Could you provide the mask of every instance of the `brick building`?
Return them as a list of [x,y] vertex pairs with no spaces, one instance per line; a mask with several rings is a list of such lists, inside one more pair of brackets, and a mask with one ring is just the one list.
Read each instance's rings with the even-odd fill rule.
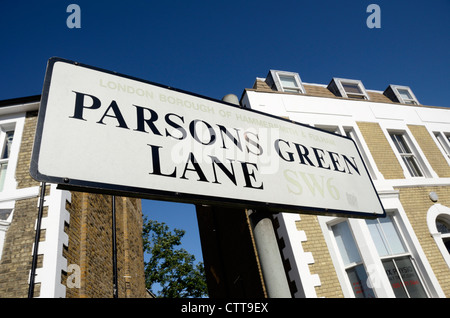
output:
[[450,108],[421,105],[408,86],[389,85],[385,91],[367,90],[360,80],[333,78],[328,85],[302,83],[299,73],[270,70],[266,78],[256,78],[253,88],[244,90],[241,100],[241,106],[288,119],[352,138],[360,151],[381,201],[387,213],[387,217],[374,220],[286,213],[277,214],[273,219],[276,230],[290,288],[293,297],[450,297]]
[[[47,184],[45,192],[34,291],[34,297],[113,297],[112,242],[112,196],[92,194],[57,189],[55,184]],[[30,177],[29,169],[39,106],[40,96],[0,101],[0,147],[1,151],[0,168],[0,297],[27,297],[28,293],[41,184]],[[121,197],[116,197],[116,221],[118,280],[118,297],[147,297],[144,278],[142,239],[142,214],[140,200]]]

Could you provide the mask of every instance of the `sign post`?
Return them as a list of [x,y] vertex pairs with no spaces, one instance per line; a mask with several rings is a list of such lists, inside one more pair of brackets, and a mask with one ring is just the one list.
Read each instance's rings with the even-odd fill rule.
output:
[[116,210],[115,197],[113,194],[112,199],[112,252],[113,274],[113,298],[118,298],[118,284],[117,261],[116,230]]
[[251,222],[256,248],[258,252],[258,256],[260,261],[261,267],[269,298],[290,298],[291,295],[283,264],[273,226],[271,215],[264,211],[253,211],[249,211],[249,218]]

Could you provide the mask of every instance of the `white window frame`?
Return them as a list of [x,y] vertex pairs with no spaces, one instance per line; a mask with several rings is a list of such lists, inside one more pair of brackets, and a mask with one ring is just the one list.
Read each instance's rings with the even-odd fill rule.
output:
[[[412,140],[409,134],[406,130],[392,129],[388,129],[387,132],[389,142],[393,150],[396,155],[401,166],[404,171],[405,178],[430,178],[432,177],[431,173],[418,149]],[[394,135],[401,135],[403,139],[410,151],[400,152],[392,136]],[[422,176],[414,175],[410,169],[407,165],[410,158],[417,166]]]
[[4,209],[6,210],[10,210],[10,212],[7,218],[5,219],[0,219],[0,260],[1,260],[3,252],[3,248],[5,239],[6,233],[7,232],[12,220],[13,214],[14,209],[10,208],[12,209]]
[[444,219],[448,223],[450,223],[450,208],[439,204],[434,204],[427,212],[427,224],[431,235],[434,239],[436,244],[448,267],[450,270],[450,255],[445,245],[443,240],[449,238],[450,234],[443,234],[438,231],[436,224],[436,219]]
[[433,134],[435,137],[437,141],[438,146],[441,150],[441,151],[446,158],[450,165],[450,132],[434,131]]
[[[360,100],[370,100],[370,99],[364,86],[360,80],[347,79],[341,78],[332,78],[335,82],[341,96],[346,98]],[[360,93],[347,93],[343,85],[345,83],[351,84],[353,85],[357,85],[358,89],[362,92]]]
[[[321,216],[317,216],[335,268],[337,276],[345,298],[355,298],[354,292],[347,274],[345,266],[332,230],[332,226],[345,220],[347,221],[354,237],[367,274],[376,297],[381,298],[390,297],[394,297],[389,281],[382,267],[381,261],[377,257],[375,244],[370,239],[370,234],[364,220],[360,219],[348,219],[335,217]],[[361,242],[366,243],[365,247],[361,248]],[[366,231],[360,229],[366,227]]]
[[338,125],[328,125],[316,124],[313,126],[319,129],[324,130],[328,132],[340,135],[342,135],[342,131],[340,126]]
[[[404,104],[413,105],[419,105],[419,103],[417,99],[410,88],[411,87],[406,86],[396,85],[390,85],[394,94],[400,103]],[[408,99],[403,98],[399,91],[400,90],[406,90],[411,97],[412,98]]]
[[[420,281],[425,293],[428,299],[430,295],[427,284],[417,265],[409,246],[408,241],[405,236],[399,224],[398,216],[395,212],[391,211],[387,213],[387,217],[391,219],[391,223],[393,226],[402,245],[405,251],[398,253],[393,252],[389,244],[389,239],[381,228],[381,234],[384,238],[383,243],[386,243],[387,245],[386,249],[389,250],[389,254],[383,256],[379,255],[380,261],[392,261],[398,272],[397,261],[400,258],[408,258],[412,265]],[[402,286],[409,299],[410,298],[408,290],[405,285]],[[399,274],[399,280],[404,284],[403,277]],[[376,218],[376,222],[378,222],[378,227],[380,224],[380,220]]]
[[[8,167],[10,166],[9,161],[10,161],[12,144],[14,143],[15,125],[5,125],[0,127],[0,192],[3,191],[6,181],[6,177],[8,173]],[[8,133],[12,132],[13,134],[11,144],[8,152],[8,156],[4,158],[4,154],[6,150],[7,145]]]
[[[305,94],[305,90],[302,83],[301,79],[298,73],[294,72],[281,71],[275,70],[271,70],[270,72],[275,85],[278,91],[285,92],[304,94]],[[282,82],[280,76],[290,77],[293,78],[296,84],[296,87],[286,87],[282,85]]]
[[366,148],[362,141],[364,140],[362,136],[357,128],[356,129],[357,125],[326,125],[318,124],[313,126],[315,127],[332,133],[333,133],[351,138],[355,142],[367,168],[369,175],[372,179],[372,180],[376,180],[381,178],[381,173],[377,170],[376,165],[372,158],[367,155],[370,151]]
[[[345,286],[347,293],[347,297],[356,298],[355,290],[351,282],[349,277],[348,270],[352,270],[357,268],[358,266],[362,266],[367,276],[366,282],[362,282],[363,284],[362,288],[366,287],[371,289],[374,294],[376,295],[375,291],[371,287],[373,286],[368,286],[368,278],[370,274],[368,271],[363,258],[357,241],[352,229],[351,220],[343,218],[337,218],[328,224],[328,229],[332,238],[332,243],[335,250],[338,262],[341,269],[340,278]],[[337,243],[335,234],[333,228],[335,226],[343,223],[347,223],[352,238],[358,253],[359,259],[357,262],[352,262],[345,265],[341,252]]]
[[[377,298],[395,298],[394,292],[381,260],[386,257],[380,257],[365,219],[358,219],[350,218],[345,220],[347,221],[360,253],[368,278],[368,284],[373,290]],[[404,216],[404,212],[396,209],[387,209],[387,214],[392,216],[392,220],[407,251],[407,252],[401,255],[394,255],[397,257],[406,255],[410,257],[428,297],[445,297],[420,246],[414,234],[410,234],[412,229],[408,222],[403,220]],[[319,216],[318,219],[334,265],[345,298],[354,298],[355,296],[346,272],[346,268],[344,264],[334,237],[332,226],[344,220],[343,218],[323,216]]]
[[0,156],[3,155],[3,151],[5,147],[7,133],[10,131],[14,131],[13,141],[12,142],[9,157],[6,159],[0,159],[0,168],[2,164],[7,164],[7,168],[5,172],[4,180],[3,185],[0,189],[0,200],[2,195],[2,194],[10,192],[15,190],[16,188],[15,171],[16,169],[22,134],[24,122],[24,116],[20,114],[14,118],[10,118],[0,119]]

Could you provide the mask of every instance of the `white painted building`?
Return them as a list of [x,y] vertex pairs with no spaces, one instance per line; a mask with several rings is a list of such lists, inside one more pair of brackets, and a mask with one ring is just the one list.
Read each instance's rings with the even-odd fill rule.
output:
[[[23,166],[27,143],[33,142],[34,134],[34,125],[25,127],[27,122],[30,123],[30,117],[26,115],[37,111],[39,107],[40,95],[28,98],[6,101],[5,100],[0,108],[0,149],[2,150],[0,163],[0,266],[5,273],[9,272],[8,265],[17,262],[16,272],[20,272],[19,266],[28,263],[26,259],[18,261],[24,255],[29,255],[28,262],[33,252],[34,244],[24,244],[22,248],[24,254],[18,252],[17,247],[23,244],[24,240],[31,241],[26,239],[27,226],[20,221],[16,221],[12,228],[12,233],[8,240],[16,242],[9,244],[8,250],[4,251],[7,238],[6,234],[14,220],[21,220],[29,213],[35,217],[25,221],[28,223],[37,217],[39,203],[35,204],[33,210],[23,208],[23,205],[17,205],[18,202],[39,202],[40,188],[38,183],[25,181],[28,168]],[[39,297],[65,297],[65,287],[61,282],[61,272],[67,268],[67,262],[62,252],[63,246],[68,246],[68,237],[64,230],[64,222],[69,222],[69,215],[65,208],[66,200],[70,202],[70,192],[56,189],[56,185],[52,185],[50,190],[44,198],[44,206],[48,209],[41,225],[41,240],[37,253],[43,261],[36,270],[35,283],[39,285]],[[17,281],[16,286],[26,283],[26,281]],[[13,275],[3,274],[5,280]],[[32,236],[34,229],[28,227]],[[22,275],[25,276],[29,270],[25,270]],[[5,291],[4,296],[12,295]]]
[[387,214],[386,218],[373,220],[281,213],[275,217],[282,254],[288,264],[286,270],[293,297],[450,297],[450,108],[425,106],[421,104],[408,86],[389,85],[384,92],[366,89],[361,81],[352,79],[333,78],[328,85],[303,83],[298,73],[271,70],[265,78],[257,78],[252,89],[246,89],[241,99],[241,106],[288,119],[352,138],[356,143]]

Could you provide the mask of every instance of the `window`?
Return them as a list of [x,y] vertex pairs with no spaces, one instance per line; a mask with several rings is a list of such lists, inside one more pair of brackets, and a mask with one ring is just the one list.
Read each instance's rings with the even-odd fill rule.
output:
[[297,92],[295,93],[301,92],[301,91],[298,84],[297,83],[294,76],[291,76],[279,75],[279,77],[283,91],[288,92]]
[[398,89],[398,92],[402,100],[405,104],[417,104],[414,99],[411,95],[408,90],[404,89]]
[[412,257],[407,249],[395,224],[392,216],[386,216],[388,217],[371,220],[366,220],[372,238],[374,242],[388,278],[390,282],[396,297],[401,298],[423,298],[427,296],[423,283],[418,273]]
[[305,93],[305,91],[299,75],[298,73],[292,72],[279,71],[271,70],[266,80],[267,84],[272,88],[282,92],[301,93]]
[[336,134],[341,135],[342,135],[341,131],[339,126],[327,125],[314,125],[314,127],[315,127],[322,130]]
[[358,84],[357,83],[353,83],[343,82],[342,85],[344,90],[347,95],[347,97],[352,98],[365,99],[365,97]]
[[11,219],[10,215],[11,216],[13,209],[0,209],[0,261],[2,257],[4,243],[5,239],[6,233],[9,227]]
[[12,131],[1,132],[2,140],[2,148],[0,159],[0,191],[2,191],[4,186],[8,164],[14,133],[14,131],[10,130]]
[[427,223],[430,233],[434,240],[443,258],[450,268],[450,208],[446,206],[439,204],[435,204],[431,206],[427,213]]
[[446,248],[448,253],[450,253],[450,224],[446,218],[442,217],[438,217],[436,220],[436,226],[437,230],[440,234],[440,236]]
[[415,155],[412,151],[405,137],[405,134],[401,132],[391,132],[390,135],[394,143],[396,148],[402,159],[408,171],[412,177],[422,177],[423,173]]
[[434,134],[444,152],[450,160],[450,133],[435,132]]
[[398,102],[403,103],[401,104],[417,105],[419,104],[417,99],[411,90],[408,86],[390,85],[391,88]]
[[336,134],[345,136],[351,138],[355,142],[366,166],[370,177],[374,180],[376,179],[376,175],[374,170],[362,146],[360,139],[357,134],[353,127],[346,127],[330,125],[313,125],[317,128]]
[[344,79],[338,78],[333,78],[333,79],[328,86],[328,89],[336,95],[347,98],[366,100],[369,100],[369,97],[361,81],[359,80]]
[[355,142],[362,157],[369,173],[369,176],[373,179],[371,180],[376,180],[377,178],[376,174],[372,165],[366,153],[363,148],[360,137],[359,138],[354,128],[350,127],[344,127],[344,131],[346,136],[350,138]]
[[[345,297],[407,297],[411,298],[434,297],[440,297],[444,296],[440,287],[433,282],[433,274],[425,265],[428,261],[420,255],[420,246],[415,245],[414,234],[408,231],[408,221],[403,219],[399,211],[387,211],[387,217],[372,220],[364,219],[326,217],[322,216],[318,218],[320,225],[325,236],[341,287]],[[432,225],[435,229],[435,217],[427,215],[427,220],[432,219]],[[445,250],[446,256],[450,259],[450,254]],[[439,244],[443,245],[441,239]]]
[[346,273],[355,297],[358,298],[374,298],[375,295],[372,289],[367,286],[368,277],[358,249],[347,221],[343,221],[331,227],[334,235],[337,246],[344,264]]

